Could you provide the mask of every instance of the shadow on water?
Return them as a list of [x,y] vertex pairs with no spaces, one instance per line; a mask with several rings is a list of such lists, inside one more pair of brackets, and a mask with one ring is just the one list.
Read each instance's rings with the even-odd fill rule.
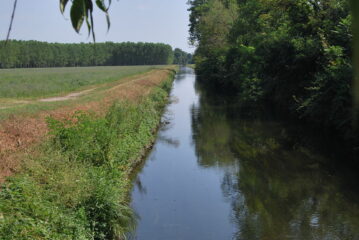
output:
[[355,181],[357,176],[333,170],[330,157],[337,157],[321,137],[308,133],[296,126],[287,125],[274,120],[268,115],[256,118],[245,116],[233,101],[222,97],[214,97],[194,81],[193,70],[186,68],[177,75],[171,97],[179,99],[169,105],[163,120],[168,123],[161,128],[153,150],[134,181],[134,189],[132,195],[132,204],[139,217],[138,226],[133,239],[159,240],[164,239],[235,239],[252,240],[311,239],[330,240],[334,239],[349,240],[359,239],[359,199]]
[[[237,230],[234,235],[234,239],[359,239],[359,212],[357,188],[347,188],[348,179],[356,179],[357,174],[352,172],[352,176],[344,176],[339,172],[335,173],[331,167],[332,160],[327,157],[338,155],[330,153],[326,154],[322,151],[333,151],[326,148],[326,141],[317,136],[312,136],[298,127],[288,126],[272,120],[259,120],[262,118],[243,118],[231,100],[210,96],[201,86],[196,85],[197,91],[201,93],[199,104],[191,106],[192,120],[193,140],[199,165],[205,168],[220,168],[225,172],[222,182],[222,190],[225,197],[231,202],[232,210],[232,221],[236,224]],[[307,145],[316,141],[316,149],[312,149]],[[355,182],[351,186],[357,186]]]

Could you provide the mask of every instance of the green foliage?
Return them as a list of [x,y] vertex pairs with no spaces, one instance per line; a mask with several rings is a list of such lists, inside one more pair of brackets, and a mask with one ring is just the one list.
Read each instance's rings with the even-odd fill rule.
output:
[[72,239],[65,235],[71,234],[78,239],[87,239],[87,231],[83,226],[86,220],[83,211],[73,212],[66,212],[65,207],[54,203],[59,196],[55,193],[47,195],[47,192],[45,188],[37,184],[34,180],[27,176],[20,176],[12,178],[2,190],[0,194],[1,202],[0,208],[2,213],[0,232],[1,239]]
[[354,93],[354,104],[355,119],[354,119],[357,132],[359,132],[359,23],[358,25],[359,21],[358,22],[359,16],[359,2],[355,0],[350,0],[351,4],[353,19],[353,25],[352,27],[354,35],[354,66],[355,74],[353,91]]
[[198,46],[195,53],[196,71],[197,73],[207,79],[206,81],[216,86],[225,84],[222,78],[225,72],[224,65],[226,52],[229,46],[229,42],[227,38],[236,18],[237,6],[234,1],[228,1],[214,0],[208,1],[198,0],[194,0],[189,2],[191,6],[190,23],[190,39],[194,45]]
[[109,129],[107,119],[96,119],[95,117],[85,113],[78,112],[73,117],[73,119],[64,121],[58,121],[51,118],[48,121],[48,125],[51,131],[50,133],[55,136],[54,142],[58,147],[62,151],[67,153],[72,161],[78,161],[83,162],[88,161],[95,166],[101,166],[108,163],[108,157],[109,145],[113,137],[113,129]]
[[173,63],[176,64],[182,65],[191,64],[193,63],[193,58],[192,54],[184,52],[184,51],[178,48],[175,48],[174,53],[174,59]]
[[[88,28],[88,34],[92,33],[93,40],[95,41],[94,25],[93,14],[94,7],[94,2],[95,2],[98,8],[105,13],[108,27],[109,30],[110,26],[110,21],[108,11],[110,7],[112,0],[108,0],[108,5],[105,4],[105,0],[95,0],[97,1],[87,0],[72,0],[71,3],[72,4],[70,12],[71,22],[74,29],[78,34],[84,22],[84,19]],[[60,10],[63,15],[66,7],[69,1],[67,0],[60,0]]]
[[[315,1],[301,0],[297,1],[287,0],[277,0],[263,1],[251,0],[241,1],[219,0],[194,0],[189,2],[191,14],[190,21],[191,40],[199,46],[195,54],[196,66],[196,71],[207,85],[212,85],[229,93],[234,93],[244,105],[251,105],[261,103],[271,104],[282,113],[288,114],[303,121],[319,124],[323,127],[334,130],[347,137],[352,130],[352,85],[353,69],[351,61],[352,57],[352,41],[353,35],[351,31],[352,19],[349,9],[348,1],[344,0]],[[219,15],[223,17],[218,21]]]
[[123,199],[125,190],[119,181],[119,179],[123,179],[122,173],[120,171],[111,169],[111,170],[100,168],[91,168],[89,177],[92,185],[96,186],[92,191],[90,196],[80,204],[80,208],[83,208],[87,218],[90,220],[88,224],[90,232],[94,234],[94,239],[101,239],[105,240],[110,239],[115,239],[119,237],[124,238],[126,233],[134,230],[135,224],[135,219],[131,208],[124,202],[120,203],[119,199]]
[[71,120],[61,121],[52,119],[48,120],[52,138],[36,156],[30,156],[25,163],[23,171],[10,179],[5,183],[0,194],[0,239],[11,239],[111,239],[126,238],[126,234],[134,229],[135,223],[135,217],[126,200],[129,186],[129,172],[137,160],[142,157],[145,149],[154,139],[154,131],[159,122],[162,111],[167,101],[167,97],[171,83],[170,79],[136,105],[128,103],[115,103],[105,117],[98,118],[93,115],[84,113],[76,113]]
[[134,65],[160,65],[171,64],[173,61],[173,51],[170,45],[159,43],[134,43],[130,42],[118,43],[111,42],[91,44],[81,43],[77,44],[55,43],[50,43],[35,41],[26,41],[10,40],[6,45],[0,40],[0,68],[21,68],[44,67],[98,66],[111,66]]

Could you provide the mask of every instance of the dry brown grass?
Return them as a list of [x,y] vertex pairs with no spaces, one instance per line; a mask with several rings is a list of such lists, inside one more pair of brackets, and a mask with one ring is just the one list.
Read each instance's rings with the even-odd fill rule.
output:
[[15,115],[0,123],[0,182],[17,170],[20,162],[21,155],[26,152],[29,147],[39,143],[46,138],[48,131],[46,119],[49,116],[59,119],[65,119],[71,116],[77,111],[90,111],[100,115],[104,115],[115,100],[123,100],[136,101],[149,94],[152,88],[168,78],[170,71],[169,69],[158,69],[135,77],[131,77],[119,84],[115,85],[108,89],[104,90],[104,97],[99,101],[92,101],[85,103],[75,103],[71,106],[61,107],[57,109],[45,112],[39,112],[36,116],[26,117]]

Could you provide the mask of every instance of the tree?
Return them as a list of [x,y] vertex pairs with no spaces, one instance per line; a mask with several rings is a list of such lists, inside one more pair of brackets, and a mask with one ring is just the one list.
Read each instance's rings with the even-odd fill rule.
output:
[[356,120],[355,118],[355,124],[357,128],[358,131],[359,127],[359,21],[358,23],[359,17],[359,2],[355,0],[351,0],[351,4],[353,15],[353,22],[354,42],[354,66],[355,71],[354,88],[354,97],[355,97],[354,102],[355,110],[354,108]]
[[270,0],[266,1],[250,0],[240,0],[236,1],[226,0],[192,0],[190,4],[191,17],[190,21],[191,39],[198,47],[195,54],[196,70],[203,82],[227,93],[236,95],[243,107],[251,107],[265,103],[269,104],[279,112],[310,123],[338,132],[347,139],[353,137],[352,124],[353,119],[352,88],[353,71],[352,60],[352,18],[347,0],[312,1],[308,0]]
[[130,42],[124,43],[114,43],[110,42],[93,44],[84,43],[74,44],[50,43],[35,41],[26,41],[10,40],[5,48],[0,41],[0,68],[43,67],[57,67],[78,66],[127,65],[157,65],[171,64],[173,61],[173,51],[170,45],[159,43],[134,43]]
[[184,51],[178,48],[175,48],[174,53],[174,59],[173,63],[175,64],[184,65],[192,63],[192,54],[184,52]]

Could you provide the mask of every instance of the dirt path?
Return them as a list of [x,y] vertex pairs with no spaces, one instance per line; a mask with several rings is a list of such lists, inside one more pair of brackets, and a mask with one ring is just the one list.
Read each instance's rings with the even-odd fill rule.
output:
[[83,91],[71,93],[65,96],[59,97],[55,97],[39,99],[38,101],[41,102],[52,102],[63,101],[72,99],[77,98],[90,92],[96,89],[94,88],[90,89],[88,89]]
[[[50,116],[59,119],[67,119],[77,111],[92,111],[99,115],[105,114],[114,101],[122,99],[124,100],[135,101],[146,95],[156,86],[169,77],[170,70],[159,69],[136,77],[131,77],[126,81],[113,86],[103,91],[105,92],[103,99],[84,103],[79,103],[75,101],[71,106],[64,106],[54,110],[40,112],[33,117],[14,116],[0,123],[0,182],[17,170],[20,164],[21,154],[29,150],[31,146],[38,144],[46,138],[48,131],[46,122],[46,118]],[[43,101],[59,101],[71,99],[75,99],[94,90],[96,88],[70,94],[63,97],[43,99]]]
[[39,102],[57,102],[61,101],[72,100],[87,94],[95,90],[97,88],[90,88],[92,89],[82,90],[84,91],[70,93],[64,96],[60,96],[48,98],[44,98],[35,100],[16,100],[10,101],[6,104],[10,104],[8,106],[4,106],[0,107],[0,111],[2,109],[8,109],[21,104],[29,104]]
[[[81,91],[73,92],[68,94],[64,96],[59,96],[47,98],[43,98],[35,100],[7,100],[6,104],[10,104],[8,106],[4,106],[0,107],[0,111],[2,109],[8,109],[21,104],[29,104],[39,102],[57,102],[69,100],[74,100],[91,92],[102,86],[104,86],[107,84],[102,84],[92,88]],[[152,71],[145,73],[138,76],[134,76],[126,78],[124,78],[128,80],[124,82],[122,80],[121,83],[115,84],[114,89],[120,87],[125,84],[129,83],[133,81],[139,81],[144,78],[149,74],[151,74]]]

